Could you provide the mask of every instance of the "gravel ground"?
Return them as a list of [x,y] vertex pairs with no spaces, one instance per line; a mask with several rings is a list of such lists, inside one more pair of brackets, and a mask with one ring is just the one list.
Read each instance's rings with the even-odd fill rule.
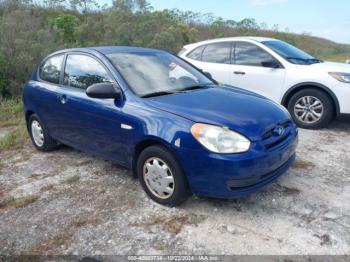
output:
[[266,255],[321,254],[350,254],[350,124],[343,122],[334,122],[330,128],[318,131],[300,130],[300,141],[297,161],[291,170],[273,184],[254,194],[237,200],[227,201],[193,197],[180,207],[174,208],[163,207],[149,200],[136,179],[132,178],[131,172],[112,163],[66,147],[50,153],[40,153],[28,142],[21,150],[0,150],[0,254],[54,254],[96,255],[123,254],[262,254]]

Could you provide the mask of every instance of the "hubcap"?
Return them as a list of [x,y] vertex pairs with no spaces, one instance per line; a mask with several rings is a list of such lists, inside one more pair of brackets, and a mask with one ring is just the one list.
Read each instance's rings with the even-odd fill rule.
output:
[[324,109],[323,104],[318,98],[311,96],[305,96],[303,97],[299,98],[294,107],[294,114],[298,120],[304,123],[311,124],[316,122],[320,120],[324,112]]
[[40,147],[44,144],[44,137],[43,130],[40,124],[37,120],[33,120],[31,124],[31,131],[33,139],[36,145]]
[[165,199],[169,198],[173,194],[175,186],[174,178],[170,169],[166,163],[162,160],[158,158],[154,157],[145,161],[143,168],[143,174],[145,183],[148,188],[152,193],[154,195],[159,198]]

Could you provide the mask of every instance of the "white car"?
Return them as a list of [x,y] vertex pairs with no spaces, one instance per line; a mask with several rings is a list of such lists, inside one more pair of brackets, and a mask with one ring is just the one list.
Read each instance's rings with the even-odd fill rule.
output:
[[304,128],[320,128],[326,126],[333,118],[343,114],[350,114],[350,65],[343,63],[324,62],[287,43],[276,39],[256,37],[233,37],[205,41],[184,46],[178,55],[204,71],[210,73],[212,77],[220,83],[235,86],[255,92],[276,101],[286,107],[297,124]]

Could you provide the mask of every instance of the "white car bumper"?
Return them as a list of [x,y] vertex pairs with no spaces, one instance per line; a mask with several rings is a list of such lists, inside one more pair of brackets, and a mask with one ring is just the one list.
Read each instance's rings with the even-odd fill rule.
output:
[[350,114],[350,84],[348,83],[341,83],[333,87],[332,90],[335,94],[338,100],[339,104],[340,114]]

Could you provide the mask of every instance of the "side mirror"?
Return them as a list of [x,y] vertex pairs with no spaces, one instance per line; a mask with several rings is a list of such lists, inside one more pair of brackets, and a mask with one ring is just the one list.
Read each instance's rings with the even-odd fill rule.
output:
[[113,98],[117,99],[121,97],[121,92],[120,88],[116,85],[112,83],[96,83],[98,84],[94,84],[88,87],[86,91],[87,96],[94,98],[100,98],[104,99]]
[[275,60],[271,60],[267,61],[263,61],[262,64],[263,67],[272,68],[276,68],[274,69],[281,68],[281,66],[279,62]]

